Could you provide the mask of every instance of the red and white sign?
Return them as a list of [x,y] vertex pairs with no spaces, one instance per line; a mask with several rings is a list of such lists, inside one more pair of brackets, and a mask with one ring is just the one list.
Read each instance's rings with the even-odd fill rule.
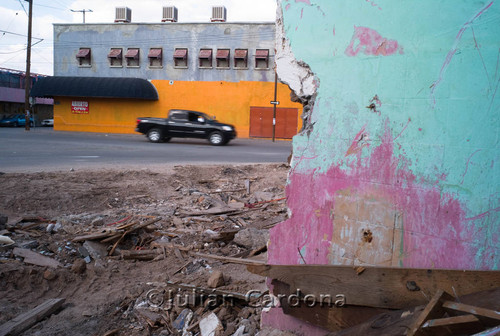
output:
[[89,103],[86,101],[72,101],[71,105],[71,109],[72,113],[77,114],[88,114],[89,112]]

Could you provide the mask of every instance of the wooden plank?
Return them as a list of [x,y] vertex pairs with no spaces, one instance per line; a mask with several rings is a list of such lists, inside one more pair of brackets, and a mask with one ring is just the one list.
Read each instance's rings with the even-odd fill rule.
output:
[[40,254],[36,252],[27,249],[15,247],[12,253],[17,256],[23,257],[25,263],[54,268],[63,267],[58,261],[54,259]]
[[116,231],[112,230],[107,230],[102,232],[92,233],[86,235],[78,236],[72,239],[73,242],[78,242],[88,240],[95,240],[105,238],[116,235]]
[[[410,309],[398,310],[392,310],[373,317],[365,322],[350,328],[328,334],[328,336],[378,336],[382,335],[387,336],[401,336],[407,334],[408,326],[412,326],[426,306],[418,306]],[[500,286],[495,289],[477,292],[459,297],[459,301],[465,303],[476,303],[482,307],[488,307],[495,310],[500,300]],[[487,333],[479,336],[495,336],[498,334],[492,333]]]
[[257,266],[263,265],[267,264],[263,261],[248,259],[237,258],[231,257],[222,256],[207,254],[195,252],[190,252],[190,255],[196,256],[202,258],[212,259],[221,261],[222,262],[233,263],[247,265],[253,265]]
[[323,328],[330,331],[338,331],[343,329],[352,327],[364,322],[372,317],[385,312],[390,312],[386,309],[354,306],[345,306],[339,307],[335,306],[336,297],[324,300],[320,303],[316,303],[305,301],[303,297],[298,300],[299,295],[295,293],[291,293],[288,285],[277,280],[273,280],[272,283],[273,292],[278,291],[283,294],[279,299],[281,308],[285,314],[290,315],[301,320]]
[[365,270],[358,274],[355,267],[347,266],[319,265],[253,265],[247,267],[250,272],[288,283],[293,292],[297,289],[301,290],[304,295],[310,294],[316,297],[323,295],[330,295],[334,297],[339,294],[343,294],[346,299],[346,304],[385,308],[398,309],[427,304],[428,300],[439,289],[461,296],[479,291],[496,288],[500,282],[500,271],[472,271],[450,270],[371,267],[365,266]]
[[445,318],[429,320],[422,327],[423,332],[424,330],[425,335],[433,336],[460,335],[467,335],[478,332],[484,329],[480,321],[473,315],[460,315],[462,316],[457,316]]
[[471,336],[496,336],[500,335],[500,324],[499,326],[489,329],[473,335]]
[[449,300],[454,298],[450,295],[442,290],[438,290],[431,300],[426,306],[413,325],[409,328],[408,336],[424,335],[424,333],[419,330],[424,324],[428,319],[432,319],[443,316],[445,312],[442,306],[445,301]]
[[450,315],[456,315],[457,312],[465,313],[474,315],[484,324],[488,326],[495,326],[500,324],[500,312],[498,311],[483,308],[465,304],[457,302],[447,301],[443,303],[443,308],[447,310]]
[[57,311],[61,307],[66,300],[62,298],[57,298],[55,299],[50,299],[46,301],[40,305],[29,311],[20,315],[9,321],[0,326],[0,336],[13,335],[17,335],[28,329],[38,322]]

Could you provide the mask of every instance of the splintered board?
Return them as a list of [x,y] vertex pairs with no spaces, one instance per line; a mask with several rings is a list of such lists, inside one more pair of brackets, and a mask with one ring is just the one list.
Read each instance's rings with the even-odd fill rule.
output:
[[288,293],[272,292],[276,295],[281,294],[295,293],[299,290],[301,295],[309,295],[319,300],[327,295],[335,299],[337,295],[344,295],[346,305],[355,305],[380,308],[401,309],[426,304],[439,289],[457,296],[495,288],[500,286],[500,271],[473,271],[430,269],[417,269],[370,267],[335,266],[329,265],[248,265],[247,267],[250,272],[278,280],[289,285]]

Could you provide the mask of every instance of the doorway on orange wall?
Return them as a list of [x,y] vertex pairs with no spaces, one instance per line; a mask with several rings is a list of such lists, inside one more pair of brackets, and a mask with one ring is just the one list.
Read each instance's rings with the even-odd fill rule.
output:
[[[273,107],[250,107],[250,137],[268,138],[272,138],[273,134]],[[282,139],[290,139],[297,134],[298,124],[298,108],[276,108],[276,122],[275,137]]]

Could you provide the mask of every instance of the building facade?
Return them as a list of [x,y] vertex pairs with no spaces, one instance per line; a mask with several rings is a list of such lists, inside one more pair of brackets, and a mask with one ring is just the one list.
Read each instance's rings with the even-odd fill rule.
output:
[[[25,87],[26,73],[22,71],[0,68],[0,118],[7,117],[16,114],[25,114]],[[40,123],[43,119],[52,118],[53,114],[53,99],[47,98],[36,98],[31,101],[31,112],[33,114],[35,125],[40,125]],[[31,74],[30,88],[41,78],[46,77],[38,74]]]
[[[117,22],[104,24],[54,24],[54,77],[139,78],[152,82],[158,92],[159,99],[142,108],[133,103],[128,109],[127,104],[113,99],[102,100],[98,97],[56,97],[55,120],[55,130],[62,130],[130,133],[134,131],[135,119],[139,117],[164,117],[171,108],[198,110],[215,116],[220,120],[235,125],[239,137],[268,137],[272,124],[272,109],[275,91],[275,23],[225,23],[225,16],[207,23],[179,23],[172,17],[170,21],[155,23],[130,23],[131,14],[129,8],[117,8]],[[276,114],[277,138],[291,138],[301,126],[300,115],[303,105],[290,101],[290,89],[280,82],[277,87],[277,100],[280,104]],[[84,114],[78,114],[67,108],[74,101],[88,102],[89,110]],[[123,11],[129,15],[120,16]]]

